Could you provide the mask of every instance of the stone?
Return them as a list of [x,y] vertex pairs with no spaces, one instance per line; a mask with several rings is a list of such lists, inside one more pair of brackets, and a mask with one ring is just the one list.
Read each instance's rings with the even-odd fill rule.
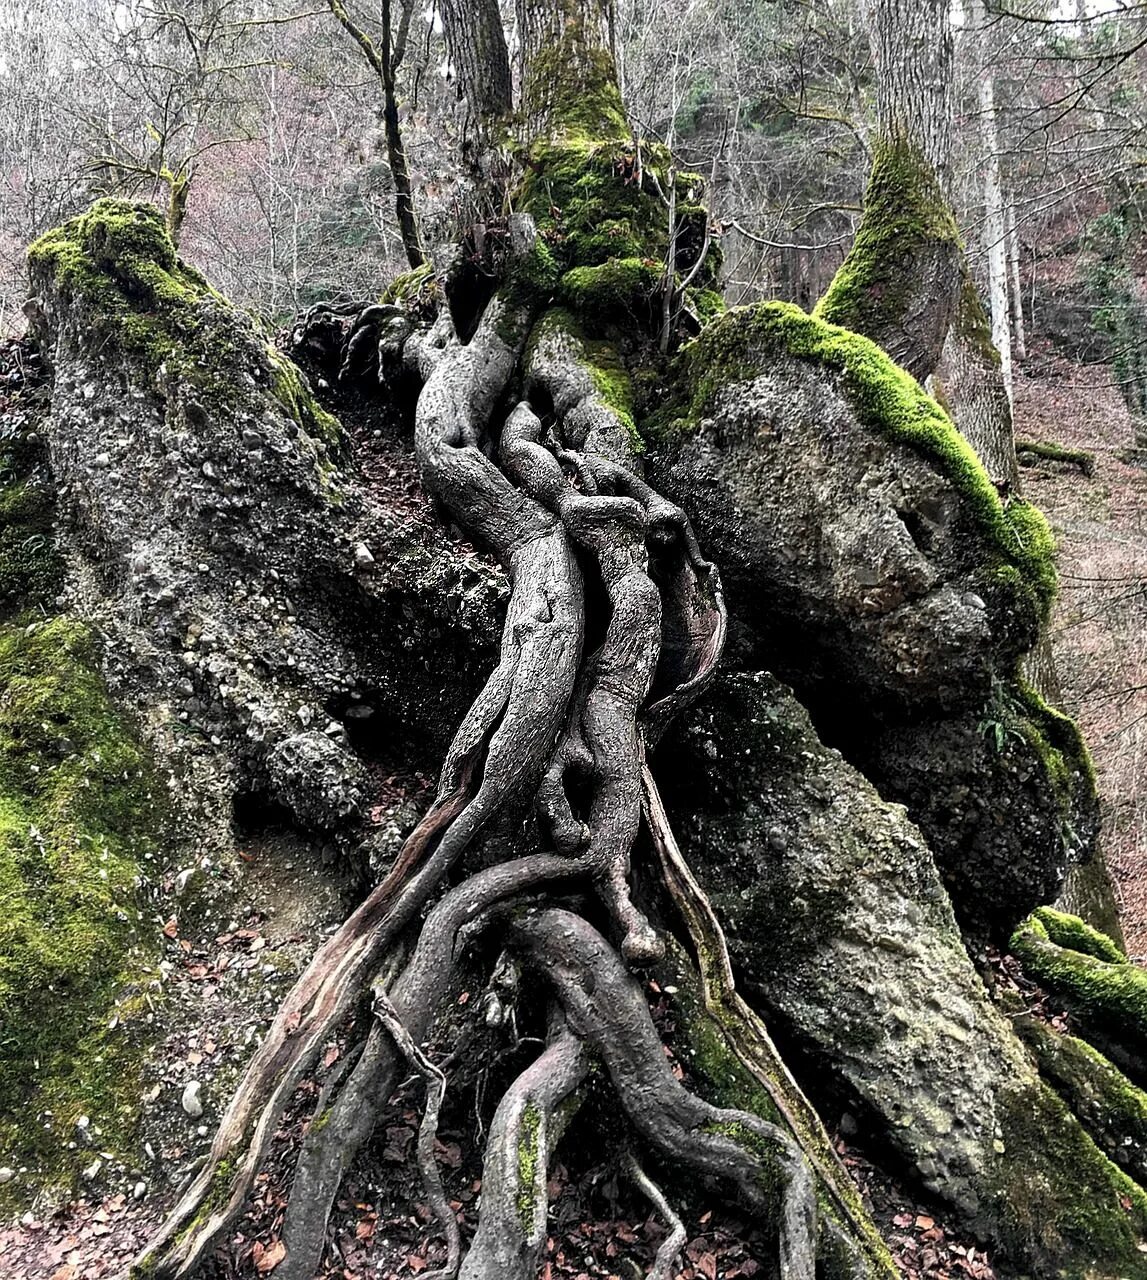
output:
[[192,1118],[197,1118],[203,1114],[203,1105],[200,1098],[201,1086],[200,1081],[192,1080],[185,1086],[181,1096],[181,1106],[184,1112]]

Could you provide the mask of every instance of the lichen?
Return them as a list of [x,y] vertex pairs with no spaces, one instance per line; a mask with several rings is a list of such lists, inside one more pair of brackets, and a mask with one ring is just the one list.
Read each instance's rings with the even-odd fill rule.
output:
[[816,308],[815,314],[827,321],[861,333],[882,333],[905,322],[906,295],[919,284],[923,257],[949,249],[954,255],[960,239],[953,216],[932,168],[913,145],[902,139],[889,139],[876,147],[861,222],[851,249]]
[[774,302],[733,309],[711,322],[698,338],[684,348],[677,365],[678,397],[641,425],[644,435],[667,447],[695,429],[700,420],[712,413],[718,398],[736,383],[756,377],[777,354],[813,362],[839,377],[842,389],[863,425],[915,451],[945,477],[962,498],[964,509],[995,553],[995,563],[982,566],[1001,585],[1009,584],[1028,596],[1031,609],[1045,620],[1056,591],[1053,536],[1042,514],[1032,505],[1020,500],[1003,501],[974,452],[937,403],[872,341],[789,304]]
[[540,1134],[542,1122],[541,1110],[530,1100],[524,1106],[520,1122],[517,1149],[517,1179],[518,1187],[516,1203],[523,1232],[528,1236],[533,1233],[539,1171],[538,1164],[540,1157]]
[[[142,859],[152,851],[162,810],[162,789],[156,786],[145,753],[122,714],[112,704],[100,673],[95,637],[85,624],[59,617],[46,623],[0,627],[0,1114],[0,1147],[9,1163],[19,1160],[63,1174],[67,1140],[79,1115],[88,1114],[102,1129],[104,1146],[123,1141],[134,1117],[136,1048],[133,1025],[145,1008],[142,985],[150,976],[154,955],[138,945],[136,893]],[[30,1098],[38,1113],[51,1119],[47,1128],[28,1116]]]

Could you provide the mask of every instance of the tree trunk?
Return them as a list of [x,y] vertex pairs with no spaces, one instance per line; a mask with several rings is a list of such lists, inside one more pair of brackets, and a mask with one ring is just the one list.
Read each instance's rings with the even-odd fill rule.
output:
[[947,194],[952,114],[951,96],[953,44],[948,0],[871,0],[867,13],[877,77],[878,132],[862,220],[853,246],[817,309],[822,318],[869,336],[922,382],[938,364],[955,301],[960,248]]
[[1027,359],[1026,331],[1020,262],[1020,244],[1016,226],[1014,201],[1009,201],[1007,212],[1008,253],[1011,288],[1011,312],[1013,324],[1014,350],[1016,359],[1021,362]]
[[982,0],[969,0],[968,21],[977,52],[976,63],[979,109],[979,124],[982,150],[984,217],[983,242],[988,264],[989,299],[992,343],[999,354],[1000,373],[1010,406],[1012,399],[1012,359],[1007,252],[1008,230],[1000,168],[995,103],[994,74],[985,38],[986,17]]

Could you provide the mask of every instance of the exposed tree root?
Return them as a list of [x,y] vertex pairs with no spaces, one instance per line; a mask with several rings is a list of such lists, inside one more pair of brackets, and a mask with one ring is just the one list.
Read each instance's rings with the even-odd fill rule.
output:
[[665,1220],[669,1228],[669,1233],[658,1249],[653,1266],[649,1273],[648,1280],[671,1280],[678,1259],[687,1239],[687,1233],[681,1219],[672,1208],[661,1190],[644,1171],[631,1151],[626,1153],[625,1166],[630,1177]]
[[625,1113],[641,1137],[665,1159],[678,1166],[731,1182],[746,1205],[766,1215],[776,1226],[781,1274],[792,1280],[812,1280],[815,1271],[817,1208],[812,1177],[798,1145],[788,1133],[748,1112],[714,1107],[689,1092],[672,1074],[639,983],[625,967],[612,946],[583,918],[561,909],[551,908],[529,912],[512,922],[512,936],[550,981],[574,1032],[591,1044],[603,1061]]
[[584,1079],[591,1063],[582,1043],[561,1024],[544,1053],[509,1086],[495,1111],[486,1146],[479,1227],[462,1268],[461,1280],[534,1280],[546,1236],[548,1159],[574,1113],[569,1101]]
[[447,1245],[447,1261],[442,1269],[427,1273],[426,1280],[454,1280],[461,1262],[461,1237],[456,1217],[447,1200],[438,1170],[434,1150],[441,1104],[446,1090],[446,1077],[414,1041],[385,992],[377,987],[374,993],[374,1012],[379,1021],[411,1066],[426,1078],[427,1085],[427,1100],[418,1135],[417,1158],[430,1208],[441,1229]]
[[[781,1275],[811,1280],[823,1240],[841,1228],[819,1213],[813,1172],[837,1203],[850,1234],[864,1231],[824,1132],[758,1023],[735,995],[721,933],[675,847],[644,758],[645,746],[712,674],[724,643],[725,613],[717,574],[701,555],[684,514],[644,483],[627,422],[604,400],[576,339],[538,318],[508,290],[492,299],[469,341],[459,341],[445,308],[431,329],[418,331],[394,308],[370,308],[352,328],[345,361],[364,359],[373,334],[423,380],[415,417],[415,445],[424,485],[462,527],[505,564],[512,585],[498,665],[460,725],[443,767],[437,798],[382,883],[317,954],[285,1002],[221,1123],[207,1162],[132,1270],[162,1277],[188,1277],[238,1215],[288,1100],[329,1035],[373,989],[375,1014],[352,1068],[326,1087],[300,1153],[285,1220],[282,1280],[310,1280],[321,1262],[330,1210],[343,1176],[375,1125],[406,1060],[428,1079],[428,1106],[419,1137],[419,1166],[448,1248],[444,1277],[532,1279],[545,1236],[547,1159],[572,1114],[592,1055],[600,1057],[636,1133],[668,1163],[731,1183],[742,1201],[774,1224]],[[433,1135],[446,1078],[421,1049],[465,946],[496,915],[519,962],[546,975],[562,1010],[543,1053],[505,1092],[489,1133],[478,1233],[465,1259],[433,1158]],[[751,1113],[714,1107],[687,1091],[669,1070],[639,984],[626,968],[660,957],[664,942],[630,896],[630,861],[644,807],[669,895],[679,904],[701,966],[707,999],[739,1056],[769,1090],[792,1133]],[[416,918],[494,816],[531,794],[553,852],[486,867],[444,894],[426,918],[404,965]],[[545,905],[547,891],[580,878],[596,888],[617,948],[580,916]],[[518,403],[501,429],[497,457],[487,433],[534,329],[523,373],[525,392],[554,411],[544,418],[530,398]],[[666,1276],[681,1246],[682,1227],[655,1186],[635,1163],[634,1176],[672,1227],[652,1275]],[[583,574],[595,576],[609,613],[592,627],[596,649],[583,657],[588,622]],[[533,224],[517,217],[510,226],[511,265],[534,251]]]

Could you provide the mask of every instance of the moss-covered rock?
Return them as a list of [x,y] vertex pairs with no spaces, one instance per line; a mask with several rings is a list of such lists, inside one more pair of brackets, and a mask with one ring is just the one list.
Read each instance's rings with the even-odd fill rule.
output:
[[1013,933],[1010,947],[1023,966],[1025,973],[1063,1001],[1077,1020],[1083,1034],[1141,1085],[1147,1084],[1147,971],[1130,961],[1111,940],[1081,920],[1047,908],[1040,908]]
[[1054,1030],[1049,1024],[1031,1016],[1022,1016],[1013,1020],[1018,1032],[1034,1053],[1042,1075],[1060,1095],[1106,1155],[1123,1169],[1142,1187],[1147,1188],[1147,1094],[1137,1087],[1105,1057],[1083,1040]]
[[[112,704],[100,672],[95,638],[84,624],[62,617],[49,622],[0,628],[0,1116],[0,1151],[9,1167],[30,1166],[35,1179],[65,1175],[86,1153],[67,1150],[78,1118],[86,1114],[101,1133],[101,1146],[123,1146],[140,1101],[133,1086],[137,1052],[135,1022],[146,1010],[141,991],[155,960],[153,949],[139,945],[137,890],[145,858],[152,857],[165,805],[146,754],[124,716]],[[20,1178],[12,1193],[27,1193]]]
[[1056,588],[1052,539],[1043,517],[1026,502],[1003,502],[969,448],[940,408],[872,342],[783,303],[728,311],[681,354],[677,395],[638,424],[651,443],[650,474],[655,484],[690,514],[701,541],[721,569],[743,662],[766,662],[801,691],[824,734],[918,820],[947,876],[963,920],[1003,938],[1033,906],[1054,896],[1068,860],[1090,845],[1096,808],[1089,762],[1074,726],[1037,700],[1018,678],[1018,659],[1035,641]]
[[723,921],[741,988],[759,1005],[777,1034],[805,1056],[805,1083],[824,1106],[847,1105],[877,1140],[889,1144],[920,1181],[1020,1274],[1047,1276],[1146,1276],[1147,1258],[1137,1248],[1147,1230],[1147,1199],[1094,1145],[1056,1096],[1042,1086],[1007,1021],[995,1010],[969,960],[950,905],[919,830],[834,752],[820,743],[804,709],[769,675],[726,677],[670,734],[654,762],[684,851]]
[[939,361],[955,303],[961,247],[954,217],[930,165],[908,141],[896,138],[882,142],[875,151],[861,223],[849,253],[815,311],[822,319],[871,338],[914,377],[923,379],[932,373]]

